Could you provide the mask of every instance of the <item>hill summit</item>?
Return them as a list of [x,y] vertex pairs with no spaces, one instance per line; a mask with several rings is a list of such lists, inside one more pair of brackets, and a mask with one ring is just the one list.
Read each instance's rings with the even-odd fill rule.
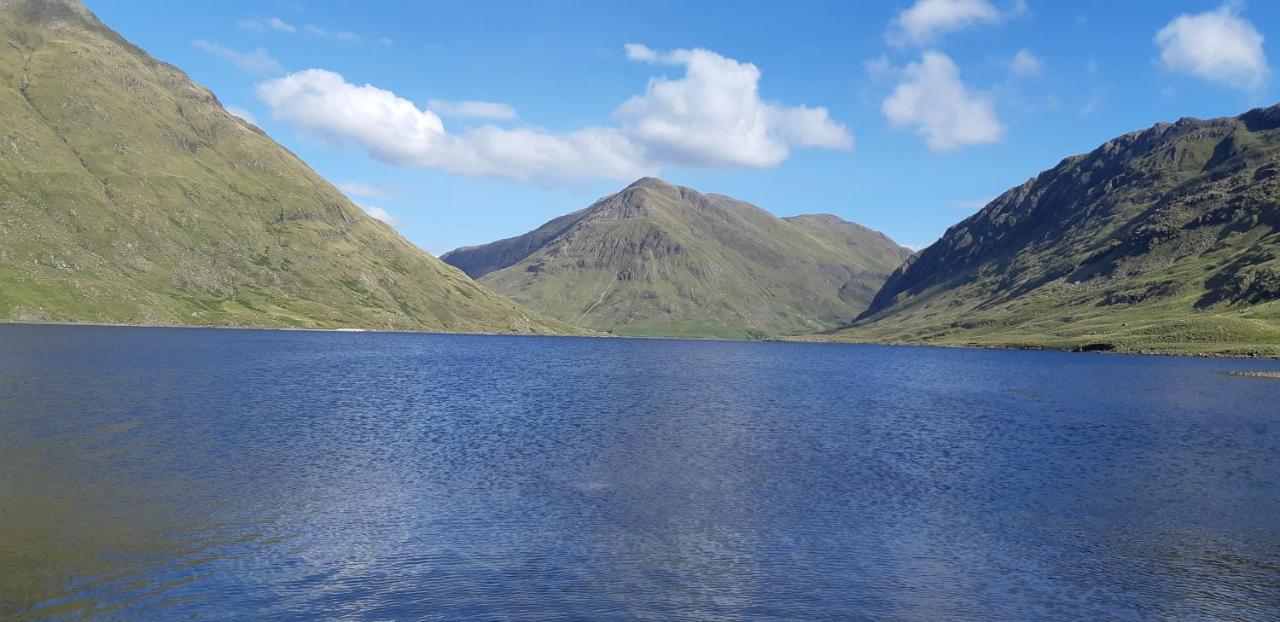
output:
[[1183,353],[1280,354],[1280,105],[1207,121],[1187,118],[1112,139],[1088,154],[1074,156],[997,198],[976,214],[949,229],[939,241],[914,256],[891,277],[854,327],[834,337],[852,339]]
[[647,176],[579,211],[552,220],[528,234],[479,246],[456,249],[442,257],[488,287],[562,321],[623,335],[755,337],[801,333],[833,327],[848,321],[865,308],[883,281],[910,253],[884,235],[828,214],[779,218],[751,204],[722,195],[706,194]]

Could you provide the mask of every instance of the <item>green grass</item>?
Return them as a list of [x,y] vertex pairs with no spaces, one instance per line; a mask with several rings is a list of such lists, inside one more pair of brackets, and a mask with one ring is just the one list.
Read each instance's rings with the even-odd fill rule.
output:
[[681,324],[634,324],[615,328],[611,333],[619,336],[630,337],[709,339],[745,340],[752,339],[757,339],[763,336],[740,328],[715,324],[700,324],[685,323]]
[[848,327],[816,339],[957,345],[1110,350],[1121,352],[1274,356],[1280,353],[1280,151],[1280,106],[1238,117],[1205,121],[1187,120],[1120,137],[1087,155],[1069,158],[950,229],[940,241],[916,256],[884,285],[866,316]]
[[578,332],[486,290],[460,272],[415,247],[389,227],[369,217],[299,159],[251,125],[227,113],[212,94],[175,69],[130,46],[82,9],[68,3],[17,1],[0,7],[0,24],[9,44],[0,47],[0,250],[0,321],[45,321],[216,326],[333,327],[496,332]]
[[559,218],[524,236],[445,254],[444,259],[468,271],[484,285],[562,321],[620,335],[688,337],[749,338],[811,332],[841,325],[863,310],[880,284],[908,253],[885,236],[829,215],[779,218],[755,206],[719,195],[704,195],[651,178],[641,180],[581,211]]

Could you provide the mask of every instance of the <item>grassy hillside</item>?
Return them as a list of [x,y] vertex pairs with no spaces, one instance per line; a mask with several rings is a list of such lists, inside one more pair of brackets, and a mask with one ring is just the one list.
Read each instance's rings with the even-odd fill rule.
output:
[[823,338],[852,340],[1157,352],[1280,355],[1280,106],[1216,120],[1185,119],[1113,139],[1089,154],[1072,157],[1000,197],[973,216],[949,229],[942,239],[912,258],[890,278],[865,314],[852,326]]
[[227,113],[212,93],[123,40],[74,0],[0,0],[0,29],[6,41],[0,48],[0,320],[210,325],[385,328],[475,331],[557,332],[570,329],[489,292],[458,271],[410,244],[389,227],[369,217],[305,164],[253,126]]
[[884,279],[910,254],[882,234],[826,214],[781,219],[753,205],[720,195],[705,195],[649,177],[580,211],[555,219],[529,234],[477,247],[458,249],[442,257],[488,287],[560,320],[621,335],[742,338],[801,333],[834,327],[851,319],[866,307]]

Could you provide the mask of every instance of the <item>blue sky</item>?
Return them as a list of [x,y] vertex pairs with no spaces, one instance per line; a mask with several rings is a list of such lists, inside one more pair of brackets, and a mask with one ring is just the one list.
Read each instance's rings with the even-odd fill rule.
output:
[[369,209],[390,220],[410,239],[432,253],[520,234],[653,172],[678,184],[746,199],[779,215],[827,212],[882,230],[904,245],[923,246],[989,199],[1070,155],[1089,150],[1113,136],[1184,116],[1219,117],[1275,103],[1280,3],[951,0],[868,2],[404,2],[87,0],[102,20],[157,57],[182,68]]

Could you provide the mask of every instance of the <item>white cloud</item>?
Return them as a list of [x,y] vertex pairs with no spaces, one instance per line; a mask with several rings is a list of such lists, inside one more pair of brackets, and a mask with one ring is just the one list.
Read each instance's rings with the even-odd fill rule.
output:
[[278,17],[271,17],[265,20],[245,19],[236,23],[238,28],[258,32],[269,30],[291,34],[303,33],[309,35],[322,38],[327,38],[346,43],[354,43],[367,42],[379,45],[392,45],[393,41],[387,37],[367,38],[355,33],[347,31],[334,31],[312,24],[299,27]]
[[509,120],[517,118],[517,114],[514,108],[506,104],[490,102],[469,100],[457,102],[431,98],[428,102],[428,108],[437,114],[446,117]]
[[961,81],[959,69],[949,57],[937,51],[924,51],[920,63],[910,63],[903,71],[903,76],[895,90],[882,104],[882,112],[894,127],[915,126],[917,134],[923,137],[932,151],[953,150],[964,146],[997,142],[1002,138],[1004,130],[995,113],[993,100],[989,95],[972,91]]
[[352,140],[359,143],[379,159],[393,162],[414,160],[416,153],[443,142],[446,138],[442,120],[435,114],[418,108],[411,102],[371,85],[358,86],[347,83],[339,74],[319,69],[310,69],[260,84],[257,89],[259,97],[271,107],[276,118],[289,122],[303,129],[340,143]]
[[336,187],[349,196],[357,196],[385,200],[392,199],[391,193],[367,183],[351,181],[345,181],[336,184]]
[[[763,101],[758,94],[759,68],[704,50],[678,50],[661,54],[640,45],[629,45],[627,54],[634,59],[685,67],[683,78],[652,78],[644,94],[632,98],[613,111],[618,126],[598,126],[560,133],[524,127],[510,129],[487,125],[450,133],[440,115],[459,111],[451,106],[422,108],[388,90],[348,83],[341,75],[316,68],[259,84],[258,96],[271,107],[276,118],[337,144],[356,144],[378,160],[401,166],[441,169],[467,175],[502,177],[543,184],[554,184],[588,178],[629,179],[672,166],[771,168],[787,158],[791,148],[816,147],[850,149],[854,140],[844,126],[831,120],[825,108],[781,105]],[[487,108],[490,117],[499,110]]]
[[366,214],[380,221],[393,227],[398,227],[400,223],[399,219],[391,214],[386,210],[378,206],[356,203]]
[[288,23],[276,17],[271,17],[266,22],[267,27],[273,30],[289,33],[297,33],[297,28],[293,25]]
[[259,48],[251,51],[243,52],[232,49],[204,40],[194,40],[193,46],[210,54],[230,62],[242,71],[252,74],[263,75],[277,74],[283,71],[281,64],[264,50]]
[[1035,55],[1031,50],[1025,48],[1018,51],[1014,56],[1010,64],[1010,70],[1013,75],[1019,77],[1033,77],[1039,75],[1043,70],[1044,64],[1043,60]]
[[[1002,14],[987,0],[918,0],[915,4],[899,13],[890,24],[885,38],[893,45],[925,45],[935,41],[944,34],[983,24],[993,24],[1001,22]],[[1021,7],[1025,10],[1025,5],[1016,5],[1014,11]]]
[[259,97],[273,109],[275,117],[337,144],[356,143],[376,159],[396,165],[423,168],[437,168],[468,175],[506,177],[526,181],[548,181],[595,177],[625,179],[651,172],[638,149],[615,129],[591,128],[559,135],[530,129],[504,129],[486,125],[456,135],[447,133],[440,117],[389,91],[369,85],[358,86],[346,82],[339,74],[314,68],[261,84],[258,88]]
[[232,105],[225,106],[225,110],[229,113],[249,123],[256,125],[257,123],[255,119],[251,113],[243,107]]
[[262,31],[267,29],[289,33],[297,33],[297,27],[277,17],[272,17],[264,21],[247,19],[237,22],[237,26],[242,29],[254,31]]
[[1184,14],[1177,17],[1157,33],[1154,40],[1161,50],[1161,61],[1166,70],[1187,73],[1241,90],[1256,91],[1264,86],[1268,78],[1269,70],[1263,48],[1264,37],[1251,24],[1238,15],[1235,4],[1227,3],[1215,10],[1194,15]]
[[627,58],[630,60],[642,62],[657,62],[659,57],[657,53],[643,44],[627,43],[624,48]]
[[801,106],[782,106],[761,100],[758,89],[761,72],[755,65],[734,60],[707,50],[676,50],[660,54],[636,43],[627,47],[628,57],[644,62],[684,66],[686,75],[678,79],[663,77],[651,79],[644,94],[630,99],[615,110],[614,117],[622,123],[624,131],[655,160],[661,163],[705,167],[773,167],[789,157],[789,146],[850,149],[854,139],[844,126],[831,120],[826,109]]
[[387,37],[367,38],[354,32],[329,30],[313,24],[308,24],[303,27],[302,31],[310,35],[322,38],[327,38],[346,43],[359,43],[367,41],[374,44],[387,46],[393,44],[393,40]]

